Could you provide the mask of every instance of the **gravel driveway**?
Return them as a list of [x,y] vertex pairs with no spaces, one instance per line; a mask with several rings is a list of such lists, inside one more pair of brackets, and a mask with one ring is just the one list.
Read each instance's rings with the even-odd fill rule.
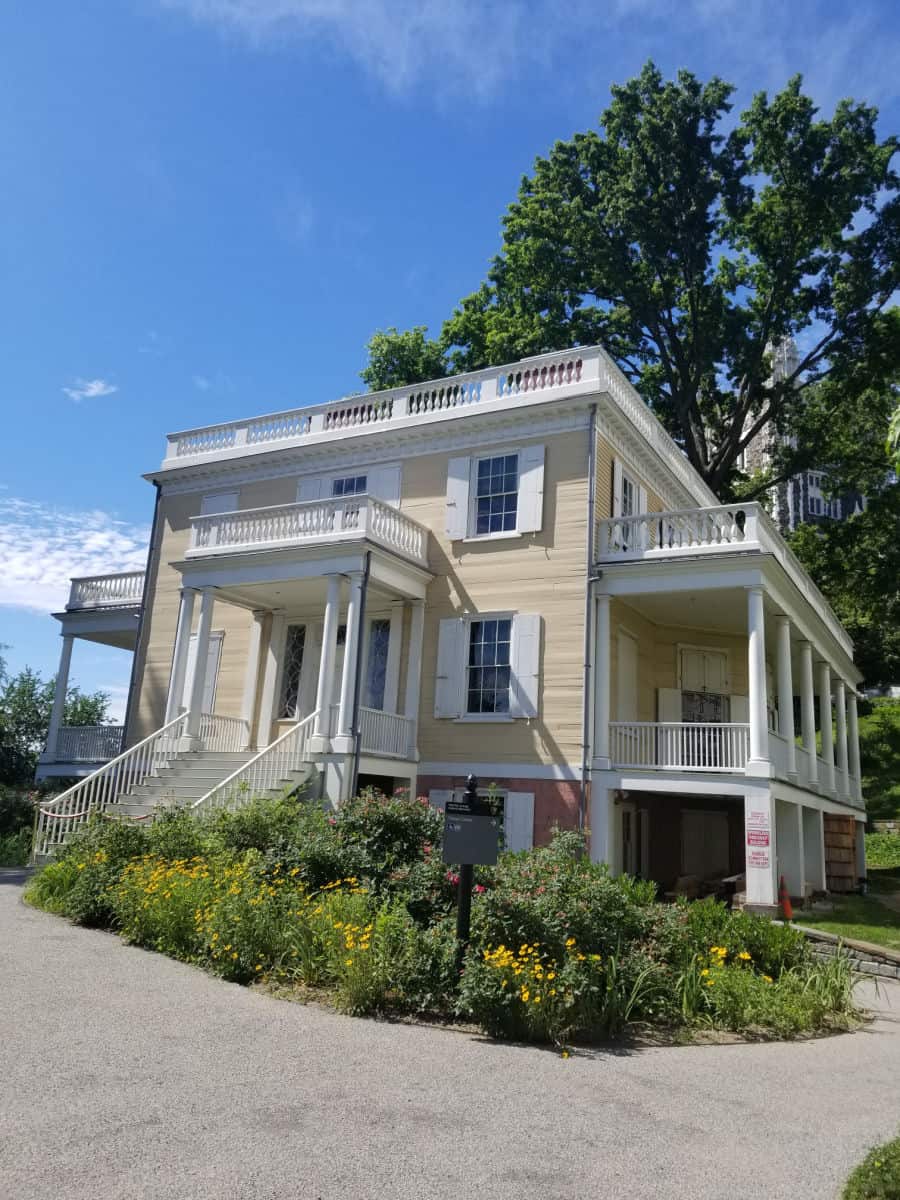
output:
[[743,1200],[754,1197],[826,1200],[837,1195],[842,1181],[871,1143],[893,1135],[900,1120],[900,987],[883,990],[880,1020],[860,1033],[805,1043],[605,1051],[564,1060],[550,1051],[498,1044],[451,1031],[354,1019],[265,997],[23,906],[16,875],[0,873],[0,1064],[4,1081],[0,1131],[0,1192],[11,1200],[144,1200],[277,1200],[460,1200],[572,1200],[583,1197]]

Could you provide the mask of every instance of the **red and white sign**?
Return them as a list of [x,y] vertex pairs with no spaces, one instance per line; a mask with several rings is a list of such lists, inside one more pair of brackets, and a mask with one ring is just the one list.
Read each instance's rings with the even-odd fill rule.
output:
[[751,829],[747,829],[747,846],[761,846],[768,847],[770,843],[770,835],[768,829]]
[[769,868],[769,852],[768,848],[753,848],[748,850],[746,862],[748,867],[765,868]]

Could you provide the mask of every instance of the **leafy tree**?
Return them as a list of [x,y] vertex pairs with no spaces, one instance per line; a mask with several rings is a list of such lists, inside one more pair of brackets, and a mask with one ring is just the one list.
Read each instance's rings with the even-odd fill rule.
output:
[[900,401],[898,401],[891,418],[888,435],[887,444],[887,450],[892,458],[894,470],[900,475]]
[[[900,283],[900,182],[891,165],[898,141],[876,137],[876,109],[844,99],[830,117],[821,117],[796,76],[772,99],[760,92],[727,133],[733,87],[717,77],[705,83],[683,70],[670,82],[649,62],[638,77],[612,89],[612,102],[600,118],[600,127],[556,144],[524,180],[503,221],[503,244],[482,287],[459,304],[439,339],[452,370],[470,370],[576,344],[600,342],[634,381],[709,485],[723,497],[736,486],[741,451],[768,422],[788,436],[804,421],[817,385],[829,379],[843,423],[845,406],[867,389],[880,390],[900,358],[896,324],[883,311]],[[435,374],[433,357],[424,365],[394,353],[391,382],[411,382]],[[802,348],[797,366],[788,373],[774,373],[771,347],[792,336]],[[776,469],[780,478],[792,475],[798,466],[788,443]],[[755,482],[757,491],[775,481],[772,477]]]
[[444,376],[448,371],[440,342],[426,338],[426,326],[417,326],[402,332],[393,327],[375,332],[367,344],[369,360],[368,365],[361,373],[364,382],[374,391],[401,386],[407,383],[433,379]]
[[[14,676],[8,676],[5,662],[0,655],[0,783],[24,787],[32,783],[38,757],[45,745],[55,690],[55,679],[44,680],[38,673],[27,667]],[[88,694],[73,686],[68,689],[63,718],[66,725],[96,725],[108,721],[109,696],[102,692]]]

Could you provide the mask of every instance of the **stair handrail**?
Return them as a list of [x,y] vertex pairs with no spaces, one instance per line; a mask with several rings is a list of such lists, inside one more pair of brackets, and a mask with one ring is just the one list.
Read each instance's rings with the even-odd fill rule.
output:
[[69,833],[80,824],[85,823],[93,811],[103,811],[119,797],[140,784],[151,774],[177,756],[179,739],[185,731],[188,713],[182,713],[53,799],[47,807],[38,806],[34,848],[35,855],[46,855],[55,847],[64,843]]
[[291,772],[307,762],[307,747],[318,712],[314,711],[291,727],[189,807],[192,812],[204,807],[217,808],[232,806],[239,797],[244,803],[259,792],[268,791]]

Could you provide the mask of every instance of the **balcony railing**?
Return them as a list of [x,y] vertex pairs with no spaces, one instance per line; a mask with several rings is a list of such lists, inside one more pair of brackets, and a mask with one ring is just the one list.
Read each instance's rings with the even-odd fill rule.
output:
[[824,597],[785,542],[766,510],[757,501],[706,508],[638,514],[598,521],[597,561],[606,564],[635,561],[649,561],[712,554],[759,552],[776,558],[791,580],[827,624],[830,632],[851,658],[853,650],[851,640],[836,618]]
[[124,731],[124,726],[114,725],[100,726],[70,727],[63,726],[59,729],[54,754],[56,762],[85,762],[102,763],[121,755]]
[[427,529],[397,509],[371,496],[361,495],[355,497],[305,502],[192,518],[192,536],[187,558],[298,546],[328,544],[365,538],[427,568]]
[[[402,715],[362,706],[359,710],[360,748],[362,752],[408,759],[414,751],[415,721]],[[337,733],[340,705],[336,703],[330,707],[330,734],[333,738]]]
[[142,602],[145,573],[141,571],[136,571],[96,576],[72,578],[67,610],[90,609],[138,605]]
[[615,767],[724,772],[744,772],[749,754],[749,725],[736,723],[610,722],[610,758]]

